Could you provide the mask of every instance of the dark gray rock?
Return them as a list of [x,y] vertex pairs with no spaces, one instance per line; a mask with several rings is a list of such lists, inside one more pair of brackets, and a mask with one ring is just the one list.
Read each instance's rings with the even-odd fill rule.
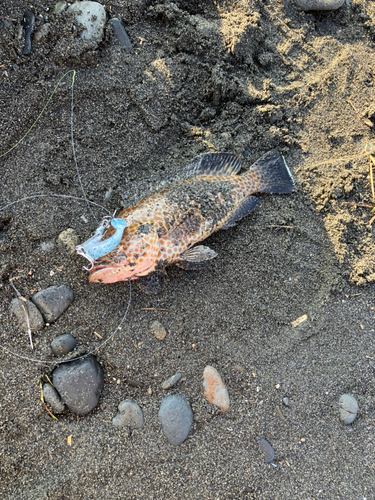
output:
[[171,395],[164,398],[162,402],[158,413],[158,417],[161,424],[164,436],[166,437],[170,444],[177,446],[184,442],[189,433],[193,418],[193,413],[191,408],[184,397],[179,395]]
[[180,380],[182,376],[181,373],[176,373],[176,374],[166,380],[161,384],[161,388],[165,390],[169,389],[176,385]]
[[10,308],[11,313],[16,317],[20,328],[23,332],[27,332],[28,330],[25,312],[26,309],[29,318],[29,322],[31,331],[34,332],[40,330],[44,327],[44,321],[42,316],[40,312],[36,306],[30,301],[26,299],[26,302],[19,298],[16,298],[11,301]]
[[46,382],[43,386],[43,396],[46,403],[51,407],[52,411],[52,413],[56,414],[64,412],[65,406],[62,402],[61,399],[56,390],[53,386]]
[[88,357],[59,365],[53,372],[53,384],[58,391],[62,399],[72,412],[78,415],[85,415],[91,411],[97,405],[104,382],[103,370],[93,355]]
[[112,18],[108,23],[108,24],[112,29],[120,45],[124,48],[124,52],[127,53],[131,53],[132,51],[132,46],[128,36],[125,30],[123,25],[120,20],[116,18]]
[[35,294],[32,298],[32,300],[42,313],[46,322],[51,323],[57,320],[70,305],[73,301],[74,298],[73,291],[65,285],[61,285],[60,287],[52,286]]
[[274,459],[275,457],[275,453],[272,447],[264,438],[260,438],[259,442],[259,446],[264,455],[265,464],[266,463],[271,463]]
[[141,409],[136,402],[130,399],[126,399],[119,404],[118,408],[119,412],[117,414],[112,420],[112,424],[116,427],[121,427],[125,426],[129,427],[133,429],[139,429],[143,427],[144,423],[144,419],[143,414]]
[[73,350],[76,347],[77,343],[76,339],[73,336],[69,334],[64,334],[55,338],[51,343],[51,347],[55,355],[58,356],[62,355],[67,354]]
[[357,415],[359,409],[358,404],[356,400],[352,395],[348,394],[344,394],[339,398],[340,417],[341,421],[345,424],[351,424],[355,419]]

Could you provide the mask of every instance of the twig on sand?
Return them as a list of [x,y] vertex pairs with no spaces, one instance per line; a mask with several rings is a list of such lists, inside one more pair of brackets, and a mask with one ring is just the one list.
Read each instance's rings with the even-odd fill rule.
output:
[[13,283],[12,279],[9,279],[10,283],[16,294],[22,308],[24,312],[25,317],[27,326],[27,332],[29,336],[30,346],[31,350],[33,350],[33,345],[31,331],[30,325],[29,316],[27,308],[21,301],[26,302],[26,298],[22,297],[20,293],[16,288]]

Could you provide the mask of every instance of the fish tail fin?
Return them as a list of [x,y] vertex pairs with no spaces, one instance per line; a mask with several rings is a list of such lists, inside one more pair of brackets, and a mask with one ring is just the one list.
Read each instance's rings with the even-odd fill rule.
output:
[[277,148],[268,152],[256,161],[244,175],[250,177],[255,174],[260,185],[257,190],[259,192],[284,194],[293,192],[295,187],[292,175],[284,159],[278,151]]

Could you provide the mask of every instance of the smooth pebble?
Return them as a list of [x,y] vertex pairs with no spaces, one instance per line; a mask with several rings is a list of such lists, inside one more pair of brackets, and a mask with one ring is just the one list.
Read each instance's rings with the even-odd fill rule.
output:
[[68,8],[68,12],[73,12],[75,15],[76,22],[84,26],[85,28],[81,34],[81,38],[84,40],[101,40],[103,36],[103,32],[106,21],[106,12],[104,7],[100,3],[91,1],[81,1],[75,3]]
[[62,399],[72,412],[78,415],[85,415],[95,408],[98,403],[104,382],[104,377],[102,368],[93,355],[88,357],[59,365],[53,372],[53,383],[60,395]]
[[217,406],[222,413],[226,412],[229,409],[230,403],[228,392],[225,385],[218,372],[214,367],[210,366],[206,366],[203,373],[203,378],[204,394],[209,403]]
[[112,419],[112,424],[116,427],[121,427],[125,426],[129,427],[133,429],[140,429],[144,424],[144,419],[143,414],[141,409],[135,401],[130,399],[126,399],[118,405],[118,412],[116,416]]
[[32,300],[42,313],[46,322],[51,323],[57,320],[70,305],[73,301],[74,297],[73,291],[65,285],[61,285],[60,287],[52,286],[35,294],[32,298]]
[[64,334],[55,338],[51,343],[51,347],[55,355],[58,356],[62,355],[67,354],[73,350],[76,347],[77,343],[76,339],[70,334]]
[[162,400],[158,414],[158,418],[162,426],[163,433],[171,445],[177,446],[184,442],[189,433],[193,419],[193,413],[191,408],[184,397],[179,395],[169,395]]
[[289,405],[289,399],[288,397],[284,397],[282,401],[285,406],[288,407]]
[[259,442],[259,446],[264,455],[265,464],[266,463],[271,463],[274,459],[275,457],[275,453],[272,447],[264,438],[260,438]]
[[304,11],[317,10],[336,10],[340,8],[345,2],[345,0],[296,0],[296,4]]
[[60,1],[55,4],[55,5],[52,12],[54,15],[58,15],[62,13],[66,8],[67,6],[67,2],[65,1]]
[[25,313],[25,309],[27,312],[31,331],[34,332],[40,330],[44,327],[44,320],[41,313],[35,305],[30,301],[26,299],[26,302],[19,298],[16,298],[11,301],[10,308],[11,313],[15,316],[19,324],[21,330],[26,333],[28,330],[27,322]]
[[161,384],[161,388],[164,390],[166,390],[175,386],[180,380],[182,376],[181,373],[176,373],[176,374],[172,376],[166,380]]
[[58,239],[58,243],[64,245],[68,251],[70,253],[74,253],[76,247],[79,243],[79,238],[77,234],[74,229],[70,228],[69,228],[59,234]]
[[163,341],[167,334],[167,333],[166,329],[163,326],[159,321],[153,321],[150,325],[150,329],[157,339],[161,341],[162,339]]
[[43,396],[46,403],[51,407],[52,411],[52,413],[56,414],[64,412],[65,406],[62,402],[61,399],[56,390],[53,386],[46,382],[43,386]]
[[40,41],[45,37],[47,36],[51,29],[51,24],[49,23],[45,23],[34,35],[34,40],[39,42]]
[[125,53],[131,53],[132,49],[132,45],[123,25],[120,20],[116,18],[112,18],[108,23],[111,27],[119,43],[123,48]]
[[345,424],[351,424],[355,419],[357,415],[359,409],[358,404],[356,400],[352,395],[348,394],[344,394],[339,398],[340,417],[341,421]]

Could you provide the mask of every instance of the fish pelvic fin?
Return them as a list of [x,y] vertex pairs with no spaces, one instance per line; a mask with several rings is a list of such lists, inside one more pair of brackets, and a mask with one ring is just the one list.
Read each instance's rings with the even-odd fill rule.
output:
[[259,192],[281,194],[292,193],[295,188],[294,180],[287,164],[277,149],[273,149],[265,154],[256,161],[244,175],[250,177],[255,174],[260,185],[257,190]]
[[241,170],[241,163],[238,157],[232,154],[226,153],[210,153],[196,158],[189,164],[185,168],[185,174],[187,178],[189,178],[204,175],[235,175]]

